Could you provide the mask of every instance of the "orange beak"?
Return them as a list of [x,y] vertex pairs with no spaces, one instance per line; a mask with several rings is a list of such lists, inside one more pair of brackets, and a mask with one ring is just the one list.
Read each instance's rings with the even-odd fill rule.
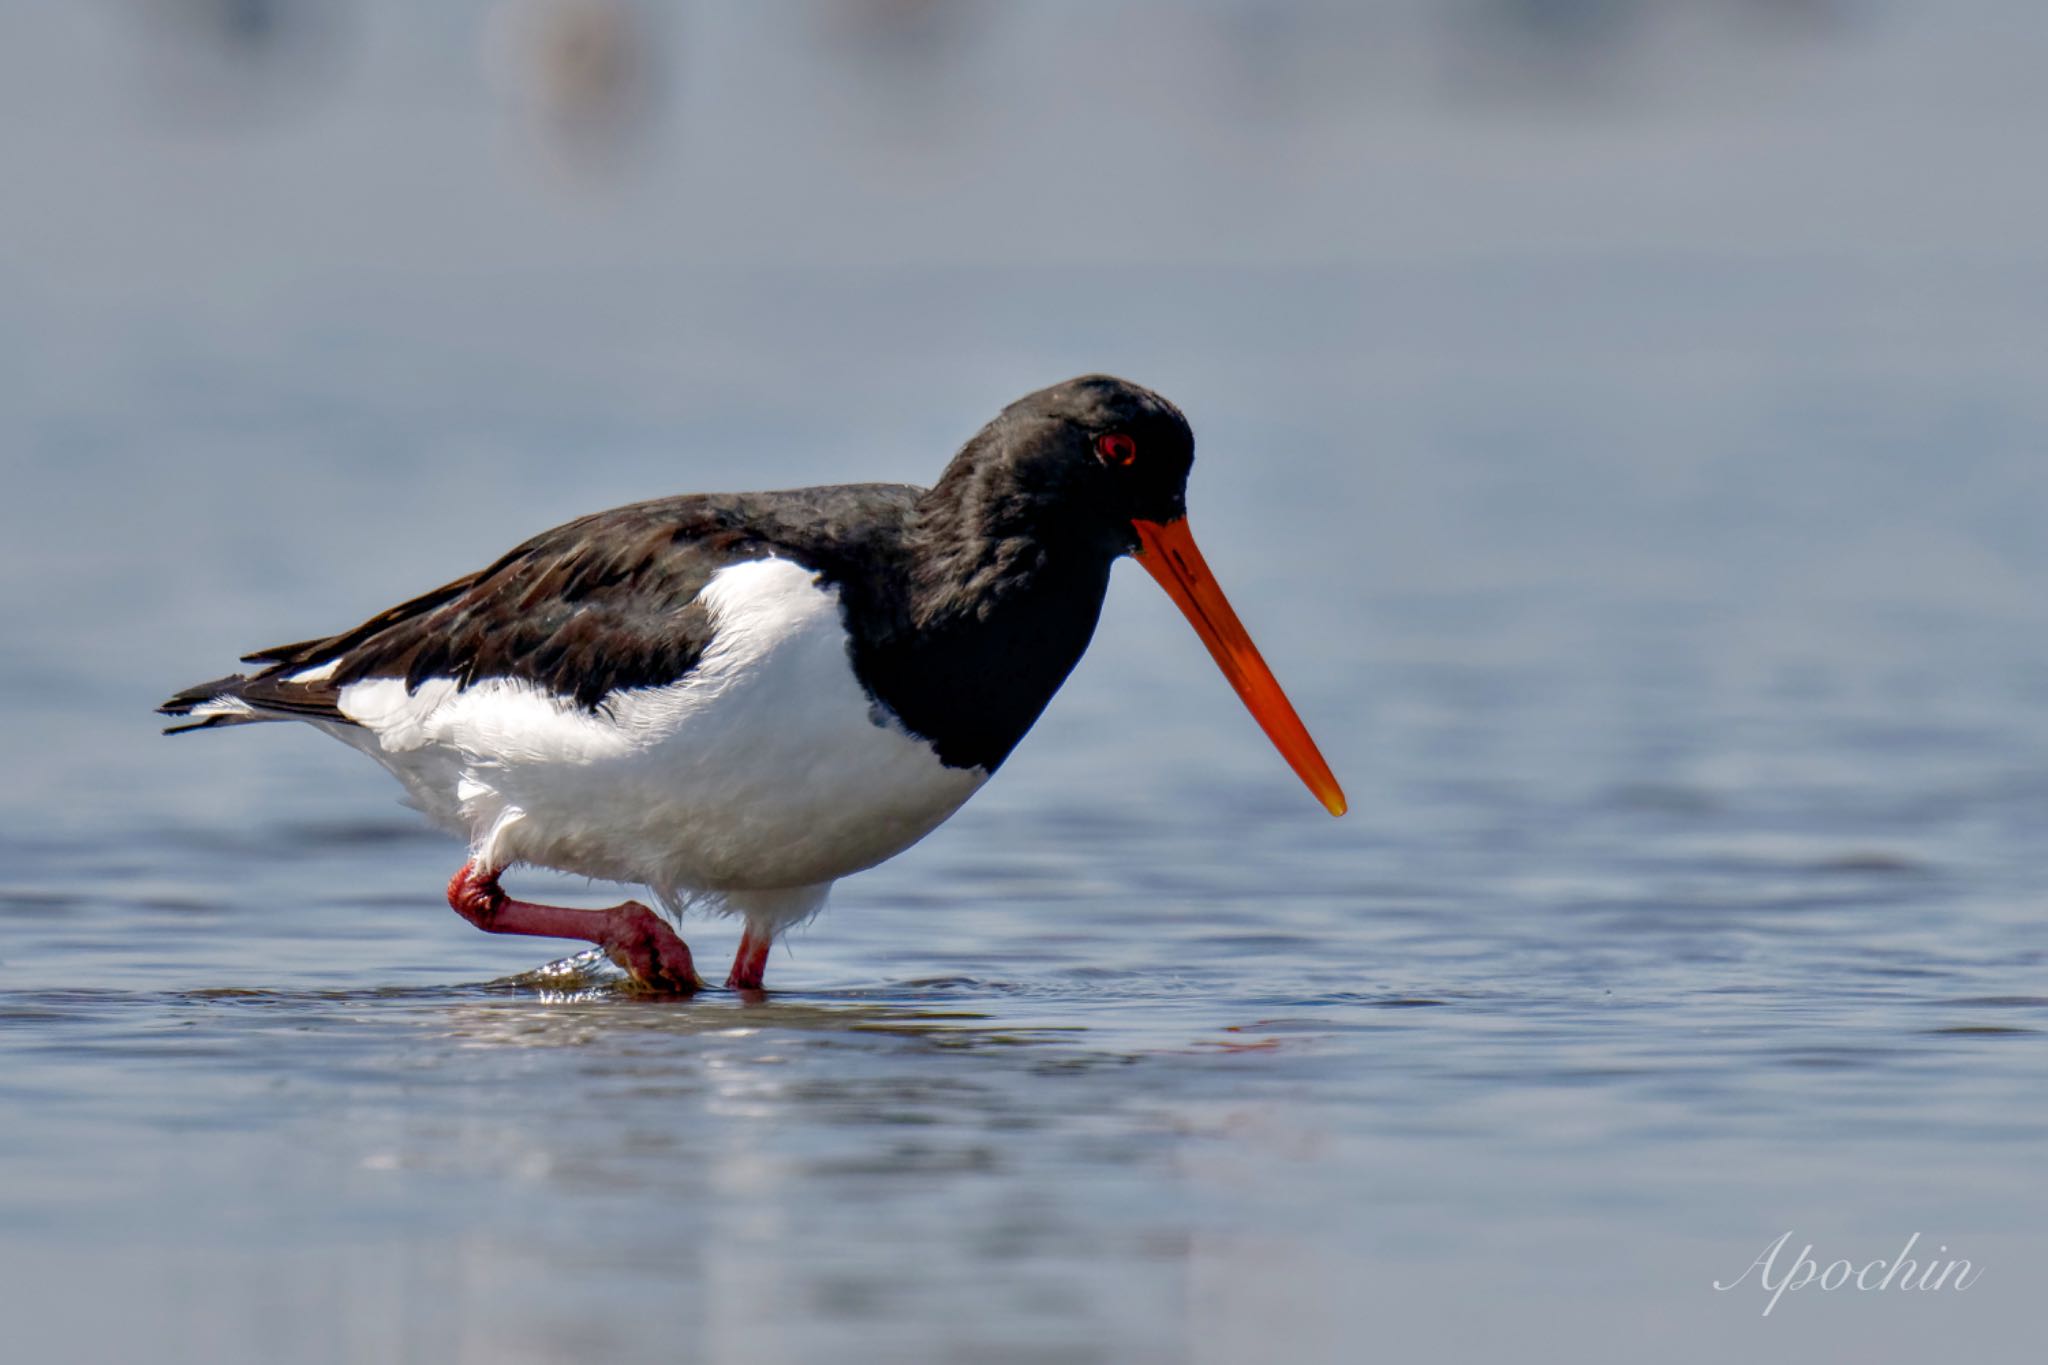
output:
[[1183,518],[1169,523],[1135,520],[1132,524],[1142,545],[1135,558],[1152,575],[1189,620],[1214,659],[1263,730],[1295,772],[1334,817],[1347,810],[1346,798],[1315,744],[1214,579]]

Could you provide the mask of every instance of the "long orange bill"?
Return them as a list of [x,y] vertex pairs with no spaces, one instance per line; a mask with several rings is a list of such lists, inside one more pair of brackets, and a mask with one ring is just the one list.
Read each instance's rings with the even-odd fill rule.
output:
[[1132,523],[1142,545],[1136,557],[1184,613],[1235,690],[1288,764],[1334,817],[1347,810],[1346,798],[1315,744],[1214,579],[1183,518],[1169,523],[1136,520]]

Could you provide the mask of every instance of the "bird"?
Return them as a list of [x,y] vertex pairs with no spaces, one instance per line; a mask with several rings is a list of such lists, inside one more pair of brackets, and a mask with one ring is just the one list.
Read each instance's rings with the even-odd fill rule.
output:
[[[760,993],[772,944],[820,910],[834,881],[903,853],[955,813],[1003,765],[1090,644],[1115,560],[1130,555],[1164,588],[1285,761],[1333,816],[1347,809],[1339,784],[1213,577],[1188,528],[1186,497],[1195,439],[1183,413],[1155,391],[1097,373],[1041,388],[1006,406],[959,449],[931,487],[877,483],[663,497],[589,515],[536,535],[487,566],[335,634],[244,655],[253,669],[184,689],[161,705],[169,734],[271,721],[304,721],[382,764],[429,821],[467,841],[468,856],[446,889],[451,908],[482,931],[584,940],[600,947],[638,990],[688,995],[707,986],[675,925],[693,909],[740,917],[744,925],[727,988]],[[635,899],[601,910],[530,903],[503,891],[502,874],[524,864],[648,888],[666,915]]]

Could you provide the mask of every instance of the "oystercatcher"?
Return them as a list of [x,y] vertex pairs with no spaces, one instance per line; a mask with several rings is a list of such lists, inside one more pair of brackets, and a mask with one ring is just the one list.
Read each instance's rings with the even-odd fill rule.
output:
[[757,991],[777,934],[818,912],[833,881],[903,852],[955,812],[996,770],[1040,714],[1091,640],[1114,560],[1132,553],[1173,598],[1280,753],[1333,815],[1346,810],[1339,786],[1199,555],[1184,514],[1194,437],[1181,411],[1153,391],[1096,374],[1048,387],[1012,403],[965,445],[932,488],[873,484],[662,498],[588,516],[540,534],[486,567],[338,634],[246,655],[260,669],[184,689],[159,709],[188,720],[165,733],[272,720],[304,720],[382,763],[429,819],[470,841],[470,857],[447,888],[451,906],[481,930],[590,940],[646,987],[687,993],[702,986],[688,949],[665,918],[634,900],[603,910],[520,902],[499,888],[503,870],[524,863],[648,887],[671,914],[698,907],[742,916],[746,925],[727,985]]

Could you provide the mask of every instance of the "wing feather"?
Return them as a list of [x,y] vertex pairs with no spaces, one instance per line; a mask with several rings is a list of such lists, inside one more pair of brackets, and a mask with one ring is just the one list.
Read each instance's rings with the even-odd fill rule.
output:
[[636,504],[572,521],[526,541],[487,567],[378,614],[346,632],[255,651],[242,660],[263,668],[184,690],[158,708],[163,714],[200,718],[179,730],[240,721],[299,717],[347,721],[338,708],[342,688],[367,678],[403,678],[409,691],[434,678],[452,679],[461,689],[487,678],[519,678],[593,710],[614,690],[670,684],[689,675],[711,642],[713,624],[699,597],[713,575],[729,564],[775,555],[790,557],[830,578],[842,578],[864,560],[893,553],[920,490],[900,485],[857,485],[766,494],[696,495]]

